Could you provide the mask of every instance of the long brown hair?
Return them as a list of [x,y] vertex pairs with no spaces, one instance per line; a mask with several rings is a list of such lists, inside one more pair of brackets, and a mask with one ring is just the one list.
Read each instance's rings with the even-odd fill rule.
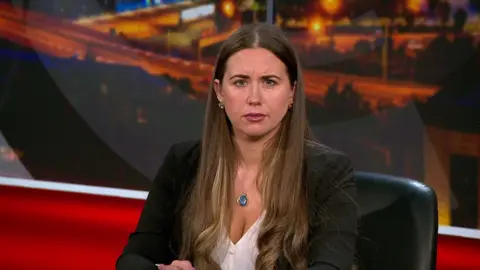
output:
[[[227,60],[238,51],[248,48],[264,48],[276,55],[286,66],[291,84],[296,86],[293,106],[287,113],[283,120],[279,131],[263,153],[261,192],[266,214],[261,226],[257,243],[259,254],[256,260],[256,270],[269,270],[276,269],[277,260],[283,256],[293,269],[306,269],[308,248],[308,221],[305,185],[302,178],[305,141],[311,138],[306,118],[304,85],[297,55],[291,44],[280,30],[274,25],[261,23],[243,26],[227,39],[220,50],[215,67],[213,79],[223,80]],[[183,213],[182,228],[182,243],[181,258],[193,260],[196,269],[205,270],[221,269],[210,256],[225,229],[230,227],[230,220],[233,197],[232,193],[237,161],[237,153],[232,136],[231,125],[224,111],[218,108],[218,102],[212,86],[208,95],[201,149],[201,156],[196,180],[191,190]]]

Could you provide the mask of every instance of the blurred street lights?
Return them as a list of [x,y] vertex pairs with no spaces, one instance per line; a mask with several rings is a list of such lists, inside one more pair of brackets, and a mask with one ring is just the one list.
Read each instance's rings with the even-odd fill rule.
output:
[[342,4],[341,1],[342,0],[320,0],[320,3],[323,10],[327,13],[333,16],[334,15],[336,15],[339,10],[340,9]]
[[342,10],[343,0],[318,0],[315,6],[320,9],[322,15],[325,19],[319,20],[321,19],[312,19],[310,26],[312,32],[321,34],[328,35],[331,44],[334,44],[334,21],[339,18],[342,14]]
[[423,2],[422,0],[407,0],[406,6],[408,10],[414,13],[419,13],[421,10]]
[[226,1],[222,3],[221,9],[225,16],[226,16],[231,19],[234,16],[235,12],[235,4],[231,1]]
[[311,19],[308,26],[311,33],[317,35],[321,35],[325,34],[325,25],[321,18],[316,17],[316,18]]

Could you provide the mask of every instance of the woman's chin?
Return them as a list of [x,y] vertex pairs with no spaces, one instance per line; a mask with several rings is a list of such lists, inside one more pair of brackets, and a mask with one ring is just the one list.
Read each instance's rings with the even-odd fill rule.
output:
[[250,129],[246,130],[243,130],[242,132],[245,137],[249,140],[260,140],[263,138],[267,137],[270,133],[269,131],[271,130],[259,129]]

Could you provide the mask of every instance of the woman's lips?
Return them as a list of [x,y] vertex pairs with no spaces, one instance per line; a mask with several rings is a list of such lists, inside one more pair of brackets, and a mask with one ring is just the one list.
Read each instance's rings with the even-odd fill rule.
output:
[[259,122],[263,120],[266,116],[266,115],[258,113],[249,113],[245,115],[244,114],[244,118],[248,121],[251,122]]

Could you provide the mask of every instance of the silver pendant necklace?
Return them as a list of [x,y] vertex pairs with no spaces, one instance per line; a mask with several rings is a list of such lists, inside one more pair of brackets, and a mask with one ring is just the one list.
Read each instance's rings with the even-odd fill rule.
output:
[[236,199],[238,200],[236,200],[238,204],[242,207],[245,207],[248,203],[248,198],[246,194],[244,193],[243,193]]

